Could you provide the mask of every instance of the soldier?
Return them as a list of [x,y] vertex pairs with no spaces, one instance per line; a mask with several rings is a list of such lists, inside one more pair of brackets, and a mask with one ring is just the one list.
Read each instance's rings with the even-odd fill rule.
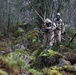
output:
[[58,44],[60,43],[63,38],[63,33],[64,35],[65,29],[64,24],[61,18],[60,17],[60,13],[57,13],[55,20],[56,26],[55,33],[54,31],[55,37],[55,43]]
[[45,49],[50,47],[50,49],[53,45],[54,39],[54,30],[56,27],[55,23],[53,24],[51,20],[47,18],[46,18],[44,22],[44,27],[45,31],[44,36],[44,40],[43,41]]

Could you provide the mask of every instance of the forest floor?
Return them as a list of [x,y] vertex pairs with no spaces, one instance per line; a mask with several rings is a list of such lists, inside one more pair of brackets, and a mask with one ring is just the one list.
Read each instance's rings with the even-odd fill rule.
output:
[[0,41],[0,75],[76,75],[76,39],[74,39],[72,43],[68,44],[68,41],[67,40],[59,45],[54,45],[52,49],[49,49],[46,53],[44,50],[43,43],[39,41],[43,40],[42,39],[41,37],[40,40],[38,40],[33,36],[38,36],[37,31],[30,31],[32,32],[28,32],[27,37],[28,35],[29,43],[26,39],[26,42],[24,36],[19,38],[13,37],[10,39],[7,38],[3,39],[3,37]]

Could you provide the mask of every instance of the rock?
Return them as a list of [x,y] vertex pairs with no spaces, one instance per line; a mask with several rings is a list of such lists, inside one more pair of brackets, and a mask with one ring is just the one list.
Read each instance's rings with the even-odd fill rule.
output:
[[5,52],[6,51],[0,51],[0,55],[3,55]]
[[69,61],[72,63],[70,64],[75,64],[76,62],[76,53],[72,52],[67,52],[64,54],[64,58]]
[[62,67],[63,70],[67,72],[71,72],[69,73],[74,72],[74,68],[69,61],[66,60],[61,58],[60,57],[58,67]]
[[59,63],[59,59],[64,57],[62,56],[64,55],[59,54],[61,53],[55,52],[52,50],[48,51],[47,53],[43,52],[40,53],[40,54],[33,62],[36,68],[41,68],[50,66],[54,66],[58,64]]
[[22,50],[26,49],[25,48],[24,45],[20,44],[16,44],[15,47],[16,48]]
[[58,67],[68,66],[69,65],[70,67],[71,63],[70,62],[64,59],[60,58],[59,61]]
[[49,66],[58,64],[59,63],[59,59],[64,57],[59,53],[58,52],[54,52],[53,56],[50,56],[47,61],[48,61]]
[[64,59],[60,58],[59,61],[58,68],[60,72],[64,75],[74,75],[75,70],[74,69],[74,68],[69,61],[68,61]]

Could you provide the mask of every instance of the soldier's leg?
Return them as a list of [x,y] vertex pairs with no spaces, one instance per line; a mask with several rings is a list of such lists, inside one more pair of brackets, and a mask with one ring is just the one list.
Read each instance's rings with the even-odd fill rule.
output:
[[56,35],[58,34],[54,33],[54,44],[56,44],[56,39],[57,41],[56,37],[57,39]]
[[49,39],[50,40],[49,44],[50,48],[53,46],[54,40],[54,32],[52,32]]
[[66,36],[66,35],[67,34],[63,33],[61,35],[61,41],[63,41],[64,43]]
[[55,38],[54,36],[55,40],[54,38],[55,42],[55,46],[58,42],[59,38],[59,30],[55,30],[55,34],[54,32]]
[[43,42],[44,48],[46,48],[47,44],[47,34],[45,32]]
[[62,31],[58,30],[56,32],[56,44],[59,44],[61,41],[61,32]]
[[61,31],[59,31],[58,34],[58,42],[61,43]]
[[49,45],[49,33],[47,33],[46,36],[46,43],[45,48],[48,49]]

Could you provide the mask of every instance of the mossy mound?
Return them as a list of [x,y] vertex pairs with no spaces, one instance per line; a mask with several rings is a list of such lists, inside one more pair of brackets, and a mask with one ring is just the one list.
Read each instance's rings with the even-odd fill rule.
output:
[[5,51],[6,53],[9,49],[10,51],[10,47],[8,43],[1,41],[0,42],[0,51]]
[[76,62],[76,53],[74,52],[66,52],[64,55],[66,60],[68,60],[73,64],[75,64]]
[[29,71],[29,75],[43,75],[43,73],[38,71],[34,69],[29,69],[28,73]]
[[63,74],[59,72],[56,66],[48,68],[43,68],[42,71],[44,74],[45,75],[61,75]]
[[45,56],[49,57],[54,55],[54,51],[53,50],[49,50],[46,52],[42,51],[39,56]]
[[36,59],[32,61],[32,66],[36,68],[40,68],[52,66],[57,65],[59,62],[59,58],[63,58],[63,56],[59,53],[52,50],[48,50],[47,52],[43,51],[40,53],[40,55],[35,58]]

